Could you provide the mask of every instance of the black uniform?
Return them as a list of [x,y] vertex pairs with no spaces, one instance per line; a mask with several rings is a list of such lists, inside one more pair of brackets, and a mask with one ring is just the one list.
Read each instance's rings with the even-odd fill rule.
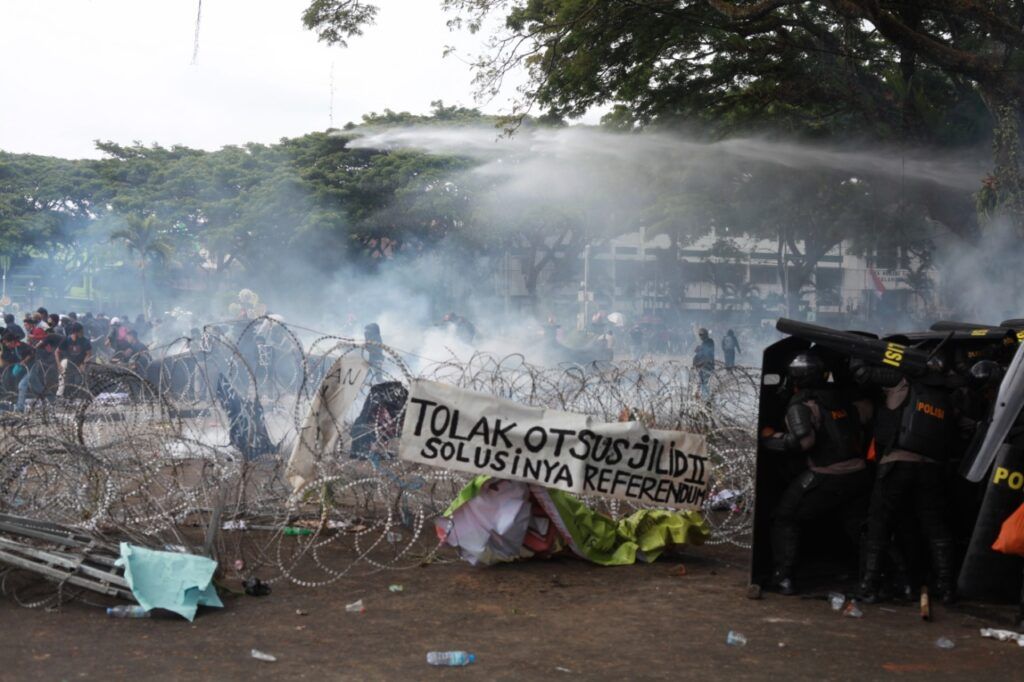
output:
[[808,468],[788,485],[773,516],[772,547],[775,565],[775,581],[784,592],[791,592],[793,576],[799,553],[801,525],[838,511],[846,532],[856,544],[864,517],[870,481],[863,455],[863,437],[859,410],[835,388],[801,389],[790,402],[786,417],[787,432],[785,436],[769,439],[766,448],[801,452],[806,455]]
[[[867,540],[865,548],[862,596],[869,600],[876,599],[882,570],[882,564],[894,532],[902,540],[907,540],[918,531],[927,539],[937,591],[945,598],[951,598],[953,591],[953,539],[945,518],[945,510],[948,500],[944,492],[945,464],[956,435],[953,425],[953,408],[950,391],[946,388],[905,381],[886,389],[886,397],[877,408],[875,431],[876,451],[879,456],[879,466],[870,502]],[[905,397],[895,405],[890,404],[904,393]]]

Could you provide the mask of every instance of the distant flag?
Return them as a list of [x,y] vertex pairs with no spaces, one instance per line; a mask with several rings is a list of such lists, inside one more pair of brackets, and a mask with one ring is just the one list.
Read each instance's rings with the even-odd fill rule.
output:
[[881,299],[886,291],[886,287],[875,269],[869,265],[868,272],[873,284],[875,290],[875,294],[878,299]]

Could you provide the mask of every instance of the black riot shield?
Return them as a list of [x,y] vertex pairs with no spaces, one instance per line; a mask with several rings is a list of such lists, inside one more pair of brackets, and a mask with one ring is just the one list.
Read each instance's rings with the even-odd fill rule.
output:
[[[783,491],[799,470],[799,465],[790,458],[775,452],[767,452],[759,445],[756,459],[755,482],[755,498],[750,581],[752,586],[768,585],[772,570],[771,527],[773,511],[777,506]],[[765,428],[777,429],[783,422],[790,395],[784,388],[785,370],[792,357],[812,346],[809,342],[797,337],[789,337],[767,347],[763,354],[758,416],[758,429],[759,435]]]

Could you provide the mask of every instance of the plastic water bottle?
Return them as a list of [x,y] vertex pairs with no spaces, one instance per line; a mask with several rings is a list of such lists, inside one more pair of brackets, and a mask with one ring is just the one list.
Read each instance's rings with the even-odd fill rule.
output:
[[289,527],[284,527],[283,536],[310,536],[314,534],[314,531],[312,529],[300,527]]
[[427,653],[426,658],[428,664],[436,666],[465,666],[475,661],[475,655],[464,651],[457,651],[439,652],[433,651]]
[[726,644],[732,646],[745,646],[747,643],[747,639],[742,633],[731,630],[727,632]]
[[152,614],[140,605],[120,605],[113,607],[108,607],[106,610],[108,616],[118,618],[149,618]]

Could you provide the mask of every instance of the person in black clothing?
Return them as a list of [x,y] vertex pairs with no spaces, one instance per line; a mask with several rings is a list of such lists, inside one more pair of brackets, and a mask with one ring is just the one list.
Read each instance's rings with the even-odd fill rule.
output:
[[4,315],[5,328],[5,332],[13,333],[19,341],[24,340],[26,335],[24,330],[21,326],[17,324],[15,316],[12,314],[8,313]]
[[59,333],[47,332],[40,339],[36,346],[36,356],[40,374],[44,387],[43,393],[47,398],[55,395],[59,387],[60,375],[57,358],[57,352],[59,347],[67,337]]
[[742,351],[735,333],[731,328],[726,333],[721,342],[725,367],[732,370],[735,366],[736,355]]
[[784,595],[796,594],[795,578],[799,554],[801,525],[839,511],[844,528],[854,545],[858,544],[870,483],[863,447],[863,425],[871,419],[870,401],[851,402],[827,379],[829,373],[823,360],[813,352],[798,354],[789,364],[788,375],[795,392],[789,403],[785,417],[786,431],[762,438],[763,449],[783,453],[793,453],[805,456],[807,468],[788,485],[774,513],[772,527],[772,550],[775,566],[773,583]]
[[9,373],[14,366],[20,364],[27,353],[31,352],[32,348],[14,333],[10,331],[5,331],[2,338],[3,347],[0,356],[0,363],[5,373]]
[[[78,394],[85,383],[85,367],[92,354],[92,345],[89,339],[84,336],[83,326],[77,322],[73,322],[69,329],[70,334],[62,342],[58,348],[56,354],[57,361],[62,373],[62,384],[58,394],[68,397],[77,397],[68,393]],[[68,391],[69,386],[73,391]]]
[[[883,564],[894,533],[903,541],[909,540],[911,533],[906,531],[915,521],[926,540],[931,558],[931,571],[938,597],[948,603],[955,599],[953,537],[945,517],[947,502],[944,480],[944,467],[956,439],[954,408],[951,391],[934,380],[910,379],[893,368],[855,365],[853,369],[856,381],[881,387],[883,395],[876,409],[875,446],[879,464],[870,503],[866,544],[864,552],[864,573],[860,587],[861,598],[870,603],[879,600]],[[914,556],[909,547],[896,547],[906,556]],[[933,360],[942,361],[941,355]]]
[[58,314],[54,313],[49,315],[47,318],[47,322],[50,332],[62,335],[66,335],[65,329],[62,325],[61,319]]
[[693,353],[692,367],[697,370],[699,385],[697,396],[702,399],[707,399],[710,394],[710,380],[713,374],[715,359],[715,346],[707,329],[702,327],[697,332],[699,342]]
[[118,343],[118,348],[113,357],[113,361],[123,363],[130,366],[136,373],[143,374],[151,361],[147,346],[139,340],[138,333],[134,330],[128,330],[124,339]]

